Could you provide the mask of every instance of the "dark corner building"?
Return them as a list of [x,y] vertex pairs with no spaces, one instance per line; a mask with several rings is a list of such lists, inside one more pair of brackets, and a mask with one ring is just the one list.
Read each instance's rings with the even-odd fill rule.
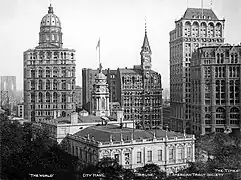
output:
[[62,35],[62,29],[60,19],[54,14],[52,5],[50,5],[48,12],[42,19],[40,24],[39,41],[39,45],[33,49],[30,49],[24,52],[24,110],[25,110],[24,114],[26,119],[33,121],[38,121],[52,119],[56,116],[67,116],[75,109],[75,105],[73,98],[75,87],[75,50],[71,49],[63,48]]
[[[194,50],[200,47],[211,46],[223,44],[224,40],[224,26],[225,20],[218,19],[212,9],[188,8],[183,15],[179,20],[175,21],[175,29],[170,32],[170,40],[169,44],[170,48],[170,96],[171,114],[171,118],[173,122],[173,131],[182,131],[186,130],[189,134],[191,131],[192,108],[191,93],[191,86],[192,84],[190,76],[191,73],[190,68],[192,54]],[[195,127],[197,131],[201,131],[201,126]]]
[[[118,102],[122,108],[124,112],[124,120],[134,120],[137,128],[143,128],[147,129],[155,127],[163,124],[162,111],[162,92],[161,75],[158,73],[152,70],[152,66],[151,59],[152,52],[149,43],[146,30],[145,31],[144,41],[140,51],[141,58],[141,65],[136,65],[132,68],[119,68],[116,70],[103,70],[103,72],[107,77],[108,84],[110,95],[110,105],[115,102]],[[91,113],[90,105],[91,101],[91,94],[93,87],[95,76],[98,72],[98,70],[86,69],[82,69],[83,95],[83,107]],[[112,108],[110,106],[110,111]]]

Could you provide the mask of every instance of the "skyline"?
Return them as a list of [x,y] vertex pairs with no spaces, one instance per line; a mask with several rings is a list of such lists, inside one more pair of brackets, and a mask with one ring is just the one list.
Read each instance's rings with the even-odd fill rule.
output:
[[[84,0],[79,1],[75,0],[66,1],[60,0],[51,2],[54,9],[54,13],[59,17],[62,25],[63,39],[63,48],[76,49],[76,85],[82,86],[81,73],[82,68],[90,68],[95,69],[99,67],[96,46],[100,36],[101,56],[101,62],[104,69],[110,68],[111,69],[124,68],[126,67],[131,68],[135,65],[141,64],[140,53],[145,31],[145,16],[147,20],[147,33],[152,52],[152,69],[156,71],[162,75],[162,83],[163,89],[169,88],[169,32],[174,29],[175,21],[182,17],[187,8],[201,8],[201,0],[195,0],[191,2],[186,0],[177,1],[173,0],[153,0],[149,1],[145,0],[136,0],[130,1],[124,0],[120,1],[102,0],[103,1],[93,0],[90,1]],[[25,0],[23,5],[21,0],[0,1],[0,23],[5,25],[0,30],[0,47],[2,50],[2,59],[0,69],[0,76],[17,76],[17,89],[23,89],[23,52],[29,49],[32,49],[38,45],[38,34],[42,17],[47,13],[50,1]],[[213,0],[212,5],[212,9],[219,19],[225,18],[225,27],[224,31],[225,43],[238,45],[241,41],[241,37],[235,37],[241,30],[241,23],[237,23],[236,17],[241,16],[241,2],[237,0],[232,0],[233,4],[226,0]],[[210,8],[211,2],[212,1],[203,1],[203,8]]]

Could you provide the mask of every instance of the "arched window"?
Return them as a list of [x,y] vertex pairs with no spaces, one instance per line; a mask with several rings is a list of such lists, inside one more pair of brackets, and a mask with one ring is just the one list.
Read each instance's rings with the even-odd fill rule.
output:
[[206,114],[205,117],[205,124],[211,124],[211,115],[210,114]]
[[62,93],[62,102],[64,102],[65,104],[66,100],[66,93]]
[[51,96],[49,92],[47,92],[46,95],[46,102],[49,103],[51,102]]
[[41,68],[39,68],[39,74],[38,74],[41,79],[43,76],[43,69]]
[[236,107],[234,107],[230,109],[230,124],[237,124],[238,126],[240,118],[240,113],[238,108]]
[[54,92],[53,95],[53,101],[55,104],[58,100],[58,96],[57,92]]
[[40,91],[39,94],[39,102],[41,102],[42,104],[43,100],[43,95]]
[[58,70],[55,66],[53,69],[53,77],[58,77]]
[[43,84],[42,80],[39,80],[38,87],[39,90],[42,90],[42,84]]
[[177,161],[182,162],[184,159],[184,147],[183,146],[179,146],[177,149]]
[[64,111],[62,111],[61,115],[62,117],[66,117],[66,112]]
[[47,79],[46,82],[46,90],[50,90],[50,80]]
[[214,37],[214,25],[211,21],[208,25],[208,31],[207,36],[210,37]]
[[48,67],[46,67],[46,77],[50,77],[50,68]]
[[225,118],[226,112],[225,114],[225,109],[221,107],[220,107],[216,109],[216,124],[225,124]]
[[66,80],[62,80],[62,85],[61,83],[62,90],[66,90]]
[[31,69],[31,78],[35,78],[35,70],[33,69]]
[[220,55],[221,54],[217,53],[217,64],[221,63],[220,62]]
[[192,34],[194,37],[198,37],[199,35],[199,26],[198,22],[194,22],[192,26]]
[[215,29],[215,36],[218,37],[222,37],[222,27],[221,23],[217,23]]
[[224,62],[224,55],[225,54],[221,53],[221,64],[225,63]]
[[53,81],[53,90],[57,90],[58,88],[57,89],[58,85],[57,80],[55,78]]
[[237,65],[238,61],[238,54],[236,52],[235,54],[234,57],[235,55],[234,59],[234,63],[236,63]]
[[206,37],[206,30],[207,26],[205,22],[203,22],[201,23],[200,32],[201,30],[200,35],[202,37]]
[[191,24],[188,20],[186,23],[185,21],[185,29],[184,30],[185,36],[191,36]]
[[30,98],[31,96],[31,102],[35,102],[35,93],[31,93]]

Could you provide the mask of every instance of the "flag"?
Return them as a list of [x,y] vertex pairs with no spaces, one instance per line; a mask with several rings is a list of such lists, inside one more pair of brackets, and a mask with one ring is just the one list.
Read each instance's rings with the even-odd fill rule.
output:
[[98,47],[99,49],[100,45],[100,38],[97,44],[96,49],[96,51]]

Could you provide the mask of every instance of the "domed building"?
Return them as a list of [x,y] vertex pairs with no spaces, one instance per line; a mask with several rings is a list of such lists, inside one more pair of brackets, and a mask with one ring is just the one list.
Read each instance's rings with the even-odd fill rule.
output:
[[63,48],[61,20],[54,13],[53,8],[50,3],[47,14],[42,19],[40,23],[39,42],[37,47],[28,50],[24,52],[24,100],[25,118],[34,121],[39,122],[37,121],[52,119],[58,116],[66,117],[75,109],[73,98],[75,87],[75,66],[76,68],[75,59],[75,50],[73,49]]

